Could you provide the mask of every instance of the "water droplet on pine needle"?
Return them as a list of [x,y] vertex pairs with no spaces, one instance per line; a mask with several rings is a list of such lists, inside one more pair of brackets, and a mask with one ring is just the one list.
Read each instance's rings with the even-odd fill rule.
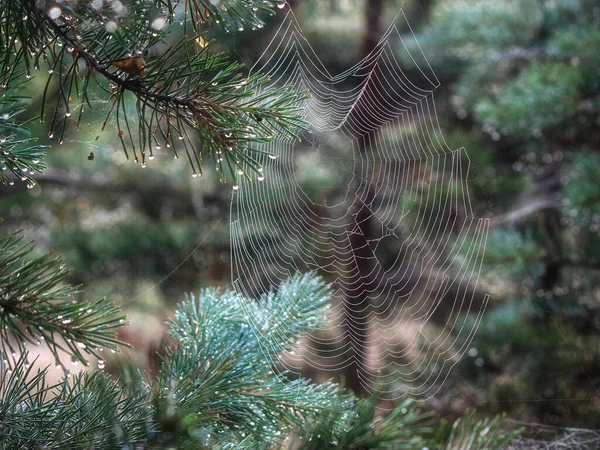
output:
[[52,20],[56,20],[57,19],[61,16],[62,12],[62,10],[58,7],[53,7],[48,11],[48,15]]

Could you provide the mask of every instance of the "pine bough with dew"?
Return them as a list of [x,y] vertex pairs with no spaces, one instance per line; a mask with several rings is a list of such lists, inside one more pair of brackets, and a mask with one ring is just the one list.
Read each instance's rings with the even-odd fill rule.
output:
[[[60,347],[82,361],[86,353],[96,353],[101,345],[107,348],[116,347],[115,328],[124,324],[115,306],[105,299],[90,306],[73,299],[73,288],[59,285],[65,274],[59,260],[47,256],[25,260],[31,248],[22,245],[17,235],[3,240],[0,287],[2,293],[1,338],[5,353],[0,382],[0,447],[5,448],[89,449],[136,448],[189,448],[256,449],[279,448],[328,449],[364,448],[415,449],[437,442],[447,444],[454,434],[441,430],[436,438],[430,430],[431,420],[407,400],[384,418],[376,418],[377,397],[359,401],[331,382],[316,384],[302,378],[292,378],[276,369],[280,352],[290,350],[300,335],[323,324],[331,293],[330,287],[315,275],[296,276],[257,300],[242,298],[238,293],[208,289],[182,302],[170,323],[170,334],[163,351],[156,355],[153,368],[145,373],[129,362],[122,362],[116,380],[103,371],[79,373],[52,385],[48,381],[48,369],[34,370],[25,345],[25,341],[42,338],[53,352]],[[499,448],[512,438],[501,433],[499,424],[474,428],[475,436],[485,435],[485,446],[471,446],[463,448]],[[257,332],[252,320],[261,322],[263,332]],[[5,354],[15,344],[20,353]],[[75,338],[81,345],[71,345]]]
[[[143,166],[163,149],[170,149],[176,158],[184,154],[192,168],[193,175],[202,175],[202,160],[207,160],[218,170],[222,179],[258,172],[260,168],[255,158],[258,145],[276,137],[295,139],[297,129],[306,127],[299,104],[305,94],[282,87],[258,93],[257,88],[269,80],[259,72],[245,78],[243,64],[230,62],[226,54],[213,52],[204,37],[208,26],[214,24],[227,30],[263,27],[261,13],[273,15],[277,2],[256,0],[207,1],[138,0],[105,2],[98,0],[75,2],[20,0],[1,0],[0,5],[0,162],[18,178],[32,184],[31,175],[44,169],[40,162],[42,154],[32,141],[25,141],[14,131],[22,126],[19,117],[26,99],[18,92],[31,77],[42,78],[43,90],[40,94],[40,121],[49,124],[51,137],[62,143],[68,130],[99,121],[92,113],[99,111],[105,116],[97,130],[101,134],[108,124],[115,125],[114,139],[119,139],[126,154]],[[3,175],[0,180],[6,183],[13,180]]]

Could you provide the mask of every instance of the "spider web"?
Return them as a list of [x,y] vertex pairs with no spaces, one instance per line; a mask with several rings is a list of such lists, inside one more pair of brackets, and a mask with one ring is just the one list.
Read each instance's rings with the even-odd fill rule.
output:
[[[258,148],[263,172],[256,180],[241,180],[232,193],[231,214],[232,284],[239,293],[250,297],[273,288],[296,272],[314,271],[321,274],[337,288],[327,327],[307,337],[295,356],[282,359],[283,366],[292,373],[311,368],[320,371],[342,371],[356,358],[381,362],[359,374],[367,388],[373,387],[372,370],[395,398],[407,394],[424,400],[434,395],[471,343],[489,298],[476,293],[489,225],[489,220],[474,217],[467,189],[470,162],[464,149],[451,149],[441,135],[433,94],[440,84],[418,44],[408,47],[407,38],[417,43],[404,14],[400,12],[369,56],[339,75],[331,75],[320,61],[290,10],[254,68],[270,76],[271,86],[280,85],[311,93],[302,106],[310,128],[298,141],[275,139]],[[444,327],[431,327],[432,318],[443,319]],[[252,317],[258,333],[264,318]],[[370,306],[366,309],[359,300],[366,298]],[[368,335],[367,347],[359,342]],[[404,38],[398,29],[408,30]]]

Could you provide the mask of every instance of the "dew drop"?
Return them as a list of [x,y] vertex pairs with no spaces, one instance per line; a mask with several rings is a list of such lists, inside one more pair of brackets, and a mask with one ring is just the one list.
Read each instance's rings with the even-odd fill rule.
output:
[[48,15],[52,20],[56,20],[57,19],[61,16],[62,12],[62,10],[58,7],[53,7],[48,11]]
[[113,1],[112,6],[114,11],[118,14],[122,14],[126,13],[127,9],[120,1],[116,0],[117,1]]
[[164,18],[159,17],[159,18],[154,19],[151,26],[152,26],[152,28],[156,30],[160,30],[164,27],[166,23],[166,19]]
[[118,27],[116,22],[112,21],[108,21],[105,25],[106,32],[113,33],[117,30]]

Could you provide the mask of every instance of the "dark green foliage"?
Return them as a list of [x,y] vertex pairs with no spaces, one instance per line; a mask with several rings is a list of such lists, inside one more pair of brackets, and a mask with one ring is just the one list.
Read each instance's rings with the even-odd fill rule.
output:
[[[507,134],[512,132],[525,133],[530,130],[544,130],[557,125],[567,120],[579,112],[581,97],[581,90],[584,86],[584,80],[579,69],[569,64],[560,63],[544,64],[534,63],[527,66],[517,79],[508,83],[494,95],[480,101],[476,106],[474,111],[478,120],[488,124],[495,129],[501,129],[506,130]],[[533,110],[538,112],[534,115],[530,114]]]
[[316,418],[294,443],[304,450],[349,449],[422,449],[427,443],[427,437],[431,431],[429,417],[420,411],[412,401],[405,401],[396,406],[390,413],[380,417],[376,417],[376,407],[379,400],[379,395],[372,395],[371,397],[358,401],[352,410],[346,411],[329,411]]
[[565,185],[566,208],[572,208],[585,214],[598,211],[598,202],[600,199],[600,175],[596,169],[600,164],[600,155],[590,152],[576,152],[569,160],[569,167],[566,174],[569,182]]
[[[569,131],[564,126],[579,113],[592,116],[597,109],[598,78],[596,72],[598,35],[594,17],[597,6],[593,1],[581,0],[570,2],[534,2],[523,0],[497,2],[493,5],[483,1],[466,2],[454,0],[437,9],[429,26],[419,37],[420,44],[431,51],[428,55],[434,61],[446,61],[451,57],[465,65],[453,89],[456,95],[453,101],[457,109],[463,108],[476,114],[476,118],[504,136],[515,134],[529,138],[534,131]],[[591,122],[577,125],[583,129],[593,126]],[[447,70],[441,65],[438,69],[442,74]]]
[[504,424],[504,417],[499,417],[477,421],[474,410],[466,413],[462,418],[457,419],[451,427],[446,424],[442,424],[438,430],[437,435],[439,439],[435,448],[442,450],[452,450],[456,449],[465,450],[488,449],[499,449],[506,448],[513,439],[518,435],[518,431],[511,433],[504,433],[502,428]]
[[[472,345],[475,356],[465,359],[460,367],[469,385],[456,381],[466,392],[484,393],[491,411],[509,410],[511,415],[525,414],[542,422],[598,427],[599,421],[590,411],[598,408],[596,387],[600,381],[596,359],[600,312],[596,287],[600,281],[598,258],[600,247],[599,183],[600,163],[598,156],[600,103],[598,2],[590,0],[577,0],[565,2],[514,0],[496,2],[455,0],[437,3],[428,22],[416,35],[439,78],[447,82],[444,92],[452,108],[444,119],[443,132],[458,135],[462,141],[477,145],[464,145],[474,162],[469,187],[477,217],[493,214],[480,287],[492,294],[492,300]],[[552,400],[591,397],[590,402]]]

